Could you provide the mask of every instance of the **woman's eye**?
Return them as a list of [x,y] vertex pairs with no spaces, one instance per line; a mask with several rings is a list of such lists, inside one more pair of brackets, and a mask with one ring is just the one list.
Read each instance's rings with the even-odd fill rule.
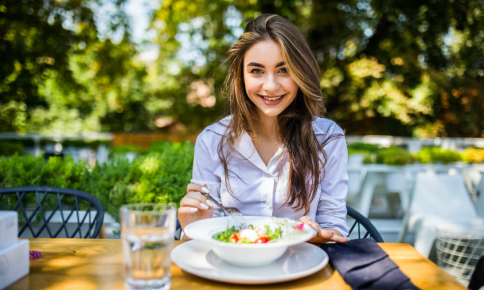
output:
[[287,74],[288,72],[287,68],[282,68],[282,70],[281,68],[279,72],[283,74]]
[[259,69],[254,69],[250,72],[252,73],[257,74],[259,74],[263,72]]

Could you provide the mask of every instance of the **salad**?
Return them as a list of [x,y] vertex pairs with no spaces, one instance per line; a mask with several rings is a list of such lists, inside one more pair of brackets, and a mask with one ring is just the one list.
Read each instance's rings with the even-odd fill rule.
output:
[[249,229],[236,230],[235,226],[229,227],[224,231],[216,234],[212,237],[216,240],[229,243],[244,243],[261,244],[279,241],[283,239],[288,239],[294,236],[302,233],[304,224],[300,222],[286,219],[273,218],[274,224],[254,227],[253,225],[249,225]]

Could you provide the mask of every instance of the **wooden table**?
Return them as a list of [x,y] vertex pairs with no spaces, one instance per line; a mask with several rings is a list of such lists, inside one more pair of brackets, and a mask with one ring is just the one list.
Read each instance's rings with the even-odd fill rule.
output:
[[[125,289],[124,285],[121,244],[120,240],[86,239],[30,239],[30,249],[42,252],[42,258],[30,261],[30,274],[15,283],[6,289],[10,290],[41,289],[53,290],[58,289],[81,290],[106,289],[110,290]],[[282,290],[291,289],[309,290],[314,289],[351,289],[335,271],[329,265],[317,273],[301,279],[283,283],[271,285],[252,286],[225,284],[196,277],[183,271],[175,265],[172,265],[172,289],[188,289],[192,290],[203,289],[274,289]],[[418,253],[412,246],[405,244],[382,243],[380,245],[399,266],[402,271],[410,278],[414,284],[422,289],[465,289],[455,280],[427,259]],[[181,242],[175,242],[177,246]]]

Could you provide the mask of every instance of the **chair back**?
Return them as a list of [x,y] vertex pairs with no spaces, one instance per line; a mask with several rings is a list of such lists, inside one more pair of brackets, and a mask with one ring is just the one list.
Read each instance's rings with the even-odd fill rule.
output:
[[468,289],[473,290],[477,290],[482,289],[480,288],[484,286],[484,256],[482,256],[478,261],[472,274],[471,277],[468,287]]
[[428,216],[451,220],[460,219],[473,219],[477,218],[476,210],[468,192],[467,191],[463,179],[460,175],[434,174],[418,174],[416,178],[411,205],[408,213],[409,217],[409,226],[412,228],[417,219]]
[[476,194],[478,198],[477,200],[476,209],[477,213],[480,217],[484,219],[484,175],[483,175],[477,187]]
[[362,215],[357,211],[349,206],[346,206],[347,210],[347,221],[349,225],[350,230],[349,231],[348,237],[352,236],[357,236],[358,239],[367,238],[371,238],[378,242],[384,242],[384,241],[380,234],[373,224],[370,221],[370,220]]
[[18,236],[25,238],[97,238],[103,224],[104,212],[102,205],[97,198],[85,192],[71,189],[50,187],[16,187],[0,189],[0,210],[12,210],[18,212],[19,224],[19,229]]

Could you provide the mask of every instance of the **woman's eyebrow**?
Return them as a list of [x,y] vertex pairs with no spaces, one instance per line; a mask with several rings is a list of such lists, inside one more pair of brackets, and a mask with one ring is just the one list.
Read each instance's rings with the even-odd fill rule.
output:
[[[261,64],[255,62],[251,62],[246,66],[250,67],[248,66],[253,66],[263,68],[265,68],[265,66]],[[280,62],[274,67],[277,68],[281,66],[284,66],[285,64],[285,62],[283,61],[281,62]]]
[[248,68],[250,66],[254,66],[262,68],[265,68],[265,66],[261,64],[255,62],[251,62],[247,64]]
[[276,69],[277,68],[281,66],[284,66],[285,64],[285,62],[283,61],[281,62],[280,62],[276,65]]

